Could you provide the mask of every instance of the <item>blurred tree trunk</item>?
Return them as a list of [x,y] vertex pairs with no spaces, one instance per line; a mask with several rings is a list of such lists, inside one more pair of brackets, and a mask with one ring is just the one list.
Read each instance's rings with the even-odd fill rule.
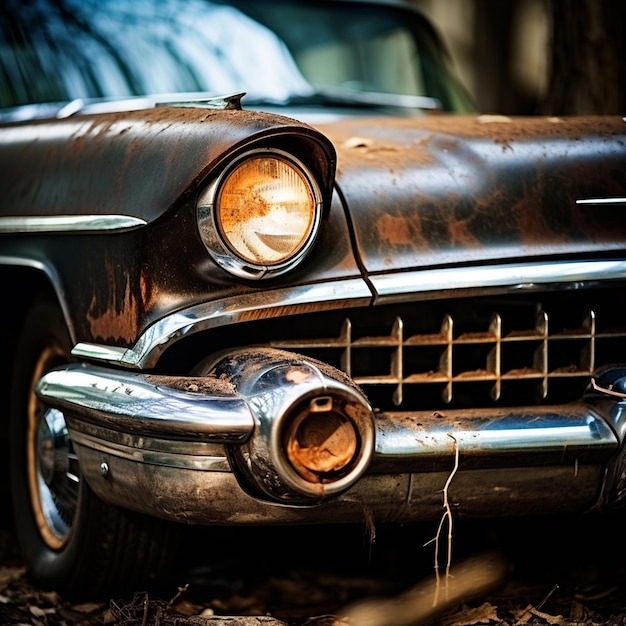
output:
[[475,4],[474,27],[475,36],[474,51],[476,62],[475,76],[476,94],[481,112],[508,111],[517,105],[517,95],[514,91],[510,75],[511,42],[516,1],[486,0],[477,0]]
[[474,50],[476,65],[474,80],[478,104],[481,111],[485,113],[496,112],[501,113],[532,114],[537,112],[538,102],[538,94],[529,91],[526,86],[519,81],[514,69],[516,50],[516,35],[517,23],[520,18],[525,0],[475,0],[474,27]]
[[626,114],[626,2],[622,0],[547,0],[552,21],[551,66],[548,90],[543,108],[545,113],[557,115],[578,114]]

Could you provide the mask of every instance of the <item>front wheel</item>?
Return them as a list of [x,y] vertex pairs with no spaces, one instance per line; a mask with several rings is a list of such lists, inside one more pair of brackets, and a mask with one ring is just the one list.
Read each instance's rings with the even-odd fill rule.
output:
[[34,393],[35,384],[45,372],[70,360],[70,341],[62,314],[53,301],[41,300],[31,308],[25,320],[16,355],[10,407],[10,456],[11,488],[17,538],[32,581],[44,589],[54,589],[66,597],[77,599],[103,599],[114,594],[154,588],[174,555],[173,544],[176,538],[174,527],[166,522],[130,512],[104,503],[93,493],[81,474],[79,462],[62,411],[42,405]]

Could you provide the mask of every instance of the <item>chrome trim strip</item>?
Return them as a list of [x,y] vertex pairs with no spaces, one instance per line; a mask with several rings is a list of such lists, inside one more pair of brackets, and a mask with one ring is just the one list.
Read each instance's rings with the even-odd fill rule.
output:
[[583,205],[626,205],[626,198],[614,197],[616,198],[606,198],[586,199],[582,199],[576,200],[576,204]]
[[71,438],[76,445],[91,449],[103,455],[109,455],[137,463],[173,467],[186,470],[218,472],[230,472],[231,470],[228,460],[225,456],[196,455],[149,449],[141,449],[137,446],[115,443],[97,436],[84,433],[69,427]]
[[67,232],[71,233],[91,231],[124,231],[143,227],[148,223],[144,220],[136,217],[123,215],[75,215],[73,216],[39,216],[17,217],[0,217],[0,233],[8,234],[25,233],[58,233]]
[[70,413],[64,414],[68,428],[73,433],[79,433],[103,445],[111,444],[125,449],[146,450],[156,453],[170,455],[183,455],[195,457],[227,459],[225,444],[212,441],[194,441],[153,437],[148,436],[144,433],[136,434],[112,430],[104,419],[104,425],[89,422]]
[[78,113],[84,108],[85,102],[82,98],[75,98],[60,108],[56,114],[56,119],[66,119]]
[[272,309],[279,310],[281,315],[286,315],[290,308],[295,313],[305,310],[322,310],[336,307],[339,301],[347,307],[365,306],[371,302],[372,294],[361,277],[298,287],[256,292],[201,304],[172,314],[158,321],[144,332],[132,348],[125,350],[87,343],[78,343],[72,351],[73,356],[95,359],[141,369],[152,367],[169,344],[184,336],[204,330],[238,322],[270,317]]
[[77,344],[72,351],[72,355],[82,358],[98,361],[112,363],[122,362],[125,354],[129,349],[126,348],[89,343],[84,342]]
[[555,261],[547,263],[526,263],[445,269],[421,270],[385,275],[370,275],[369,279],[378,294],[377,303],[409,294],[428,294],[434,297],[453,290],[483,290],[496,288],[516,291],[531,290],[541,285],[564,284],[572,288],[579,288],[582,283],[626,279],[626,260],[596,260],[590,261]]
[[30,268],[41,272],[46,275],[54,287],[57,294],[61,292],[59,277],[54,268],[45,264],[44,262],[28,258],[13,256],[0,255],[0,266],[14,266]]

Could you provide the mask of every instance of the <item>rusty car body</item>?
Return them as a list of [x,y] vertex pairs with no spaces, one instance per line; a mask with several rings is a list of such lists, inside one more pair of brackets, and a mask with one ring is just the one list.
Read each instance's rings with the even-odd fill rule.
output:
[[[453,514],[470,517],[619,509],[625,502],[626,304],[626,123],[622,117],[514,118],[476,114],[450,71],[439,38],[421,15],[401,2],[367,2],[44,2],[7,4],[1,13],[3,42],[0,127],[0,276],[2,280],[3,428],[18,537],[33,580],[76,597],[112,592],[159,576],[169,536],[180,526],[359,523],[366,514],[374,525],[440,518],[444,485],[456,467],[447,491]],[[371,55],[364,67],[382,64],[380,84],[368,85],[351,74],[316,85],[318,68],[337,69],[323,45],[354,47],[399,32],[406,58]],[[162,87],[161,74],[181,78],[184,57],[175,73],[160,56],[182,32],[186,46],[209,37],[197,67],[222,70],[219,81]],[[139,35],[128,36],[131,7],[142,7]],[[160,7],[169,7],[167,29],[151,29]],[[407,81],[409,60],[423,71],[422,81]],[[225,19],[246,21],[242,36],[225,27]],[[119,569],[121,552],[133,555],[136,568]],[[119,72],[111,59],[137,53]],[[212,22],[191,30],[210,6]],[[397,87],[382,84],[401,65]],[[278,69],[276,58],[290,57],[283,75]],[[127,94],[120,77],[139,86]],[[244,55],[231,63],[225,50]]]

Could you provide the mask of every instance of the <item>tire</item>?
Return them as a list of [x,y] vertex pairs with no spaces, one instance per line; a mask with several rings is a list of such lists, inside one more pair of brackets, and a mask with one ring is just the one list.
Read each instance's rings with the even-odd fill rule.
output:
[[42,588],[56,591],[66,598],[76,600],[97,600],[121,594],[158,588],[163,572],[171,566],[176,538],[175,525],[105,504],[92,491],[81,475],[79,463],[66,428],[63,414],[57,410],[44,407],[33,391],[36,382],[47,370],[70,361],[70,339],[59,306],[48,300],[39,300],[28,311],[18,343],[12,389],[9,421],[11,490],[16,534],[31,581]]

